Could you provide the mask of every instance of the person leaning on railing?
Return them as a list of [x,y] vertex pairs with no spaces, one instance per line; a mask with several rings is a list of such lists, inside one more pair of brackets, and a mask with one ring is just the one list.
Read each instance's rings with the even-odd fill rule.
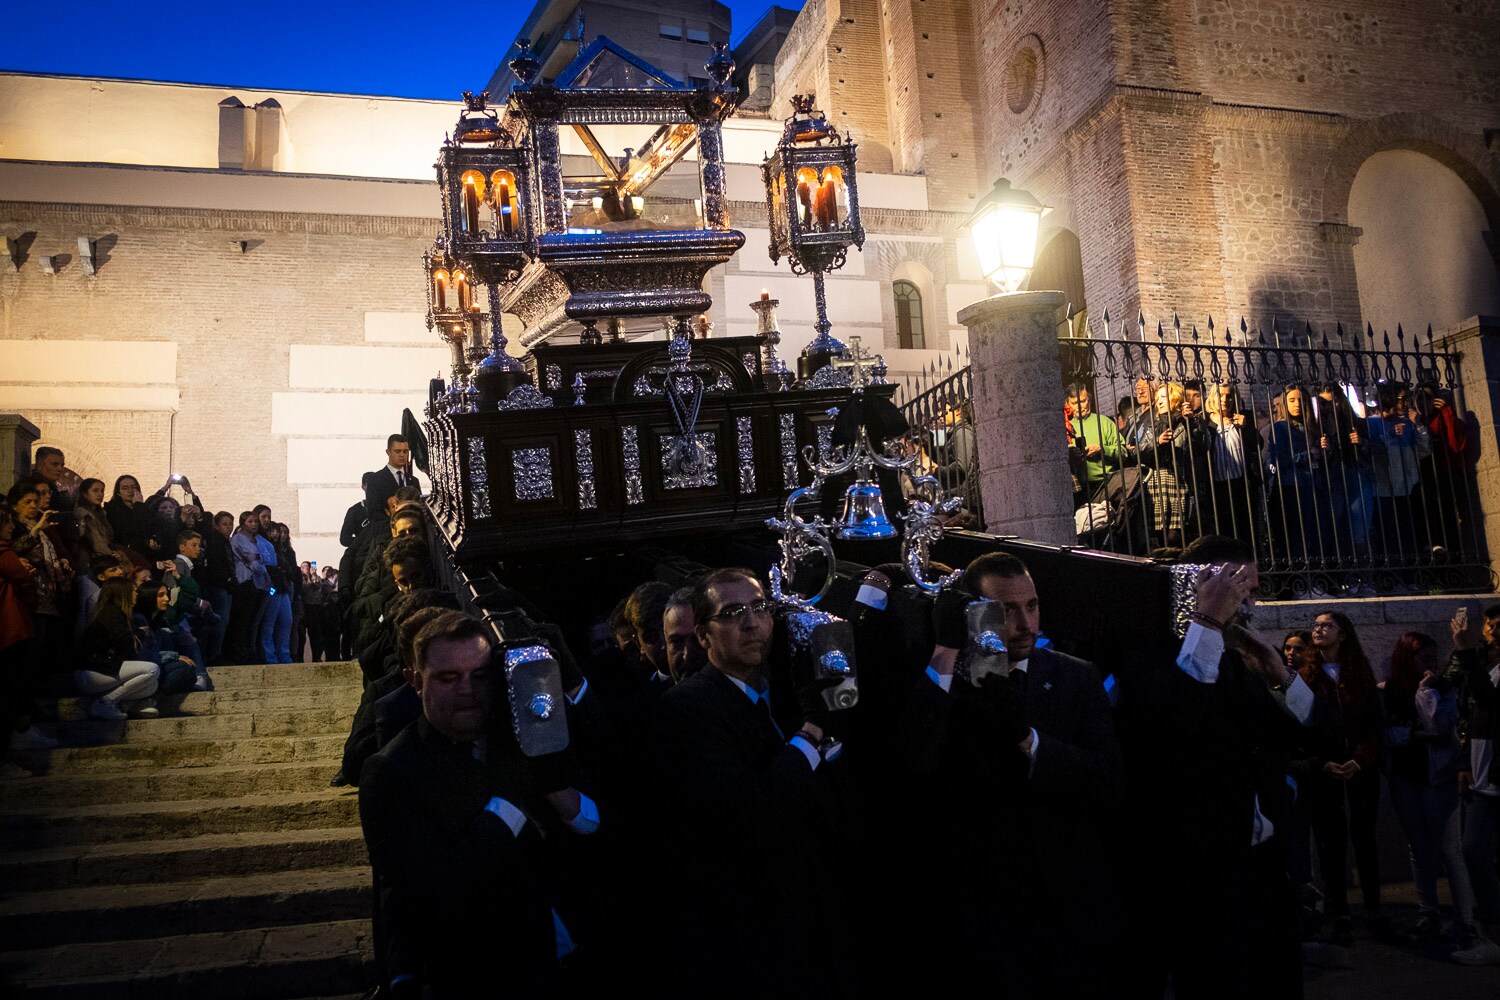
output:
[[1124,451],[1118,428],[1114,421],[1094,411],[1090,392],[1087,388],[1075,385],[1068,388],[1067,401],[1074,414],[1071,419],[1075,447],[1081,451],[1082,491],[1085,501],[1091,498],[1110,473],[1121,467]]

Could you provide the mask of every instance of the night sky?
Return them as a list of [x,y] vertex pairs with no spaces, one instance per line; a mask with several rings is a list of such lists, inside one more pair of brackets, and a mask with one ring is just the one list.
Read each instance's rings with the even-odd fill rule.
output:
[[[0,38],[0,70],[203,83],[250,88],[306,90],[430,98],[455,98],[463,90],[485,85],[531,6],[530,0],[459,5],[376,0],[360,3],[285,2],[224,4],[170,0],[74,0],[62,5],[16,0],[8,1]],[[770,7],[770,0],[723,0],[733,11],[735,41]],[[465,23],[453,15],[467,9],[476,15]],[[781,7],[800,7],[800,0],[781,0]],[[601,29],[589,24],[589,35]]]

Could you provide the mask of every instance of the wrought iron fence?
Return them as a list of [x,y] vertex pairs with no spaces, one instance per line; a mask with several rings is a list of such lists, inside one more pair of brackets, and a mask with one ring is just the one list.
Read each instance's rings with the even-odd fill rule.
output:
[[1493,584],[1481,523],[1468,426],[1454,399],[1459,360],[1454,354],[1404,334],[1324,335],[1240,332],[1183,332],[1178,324],[1150,335],[1141,319],[1135,339],[1111,334],[1107,318],[1101,336],[1062,337],[1066,439],[1075,482],[1075,520],[1081,545],[1141,555],[1182,546],[1207,533],[1230,535],[1252,542],[1259,557],[1263,596],[1289,598],[1326,595],[1361,596],[1490,588]]
[[897,397],[921,453],[917,471],[937,479],[945,495],[961,497],[964,503],[957,519],[966,526],[980,527],[983,523],[979,478],[978,450],[974,424],[971,369],[962,353],[946,358],[944,364],[934,363],[917,375],[904,380]]

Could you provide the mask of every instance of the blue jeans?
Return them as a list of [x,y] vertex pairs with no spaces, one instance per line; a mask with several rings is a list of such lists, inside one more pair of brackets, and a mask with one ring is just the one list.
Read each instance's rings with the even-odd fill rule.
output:
[[1496,851],[1500,836],[1500,796],[1470,794],[1465,806],[1463,847],[1475,898],[1476,918],[1482,928],[1489,929],[1500,923],[1500,880],[1497,876]]
[[264,663],[291,663],[290,645],[292,620],[291,598],[289,594],[277,593],[267,598],[260,624],[259,647]]
[[1388,780],[1391,803],[1410,845],[1411,863],[1419,899],[1419,912],[1436,916],[1438,912],[1437,880],[1440,873],[1446,868],[1458,923],[1467,925],[1473,921],[1474,900],[1460,842],[1457,787],[1455,782],[1434,785],[1391,774]]
[[209,637],[209,647],[205,651],[210,663],[217,663],[221,661],[225,636],[230,622],[232,603],[232,596],[229,590],[205,586],[202,590],[203,596],[209,603],[214,614],[218,619],[218,626]]

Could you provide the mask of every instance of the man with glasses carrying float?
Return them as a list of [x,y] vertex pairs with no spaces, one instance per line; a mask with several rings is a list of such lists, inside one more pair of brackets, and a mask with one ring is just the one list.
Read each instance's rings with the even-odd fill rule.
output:
[[801,726],[787,704],[773,703],[767,668],[775,628],[774,605],[750,570],[727,568],[704,575],[693,590],[694,619],[708,664],[663,694],[652,730],[652,757],[671,816],[662,817],[668,831],[693,830],[692,837],[676,837],[681,849],[665,881],[676,894],[677,914],[670,936],[677,965],[667,992],[676,996],[841,996],[849,994],[848,943],[838,939],[846,925],[833,883],[839,859],[829,784],[838,781],[837,744],[826,738],[816,691],[798,692]]

